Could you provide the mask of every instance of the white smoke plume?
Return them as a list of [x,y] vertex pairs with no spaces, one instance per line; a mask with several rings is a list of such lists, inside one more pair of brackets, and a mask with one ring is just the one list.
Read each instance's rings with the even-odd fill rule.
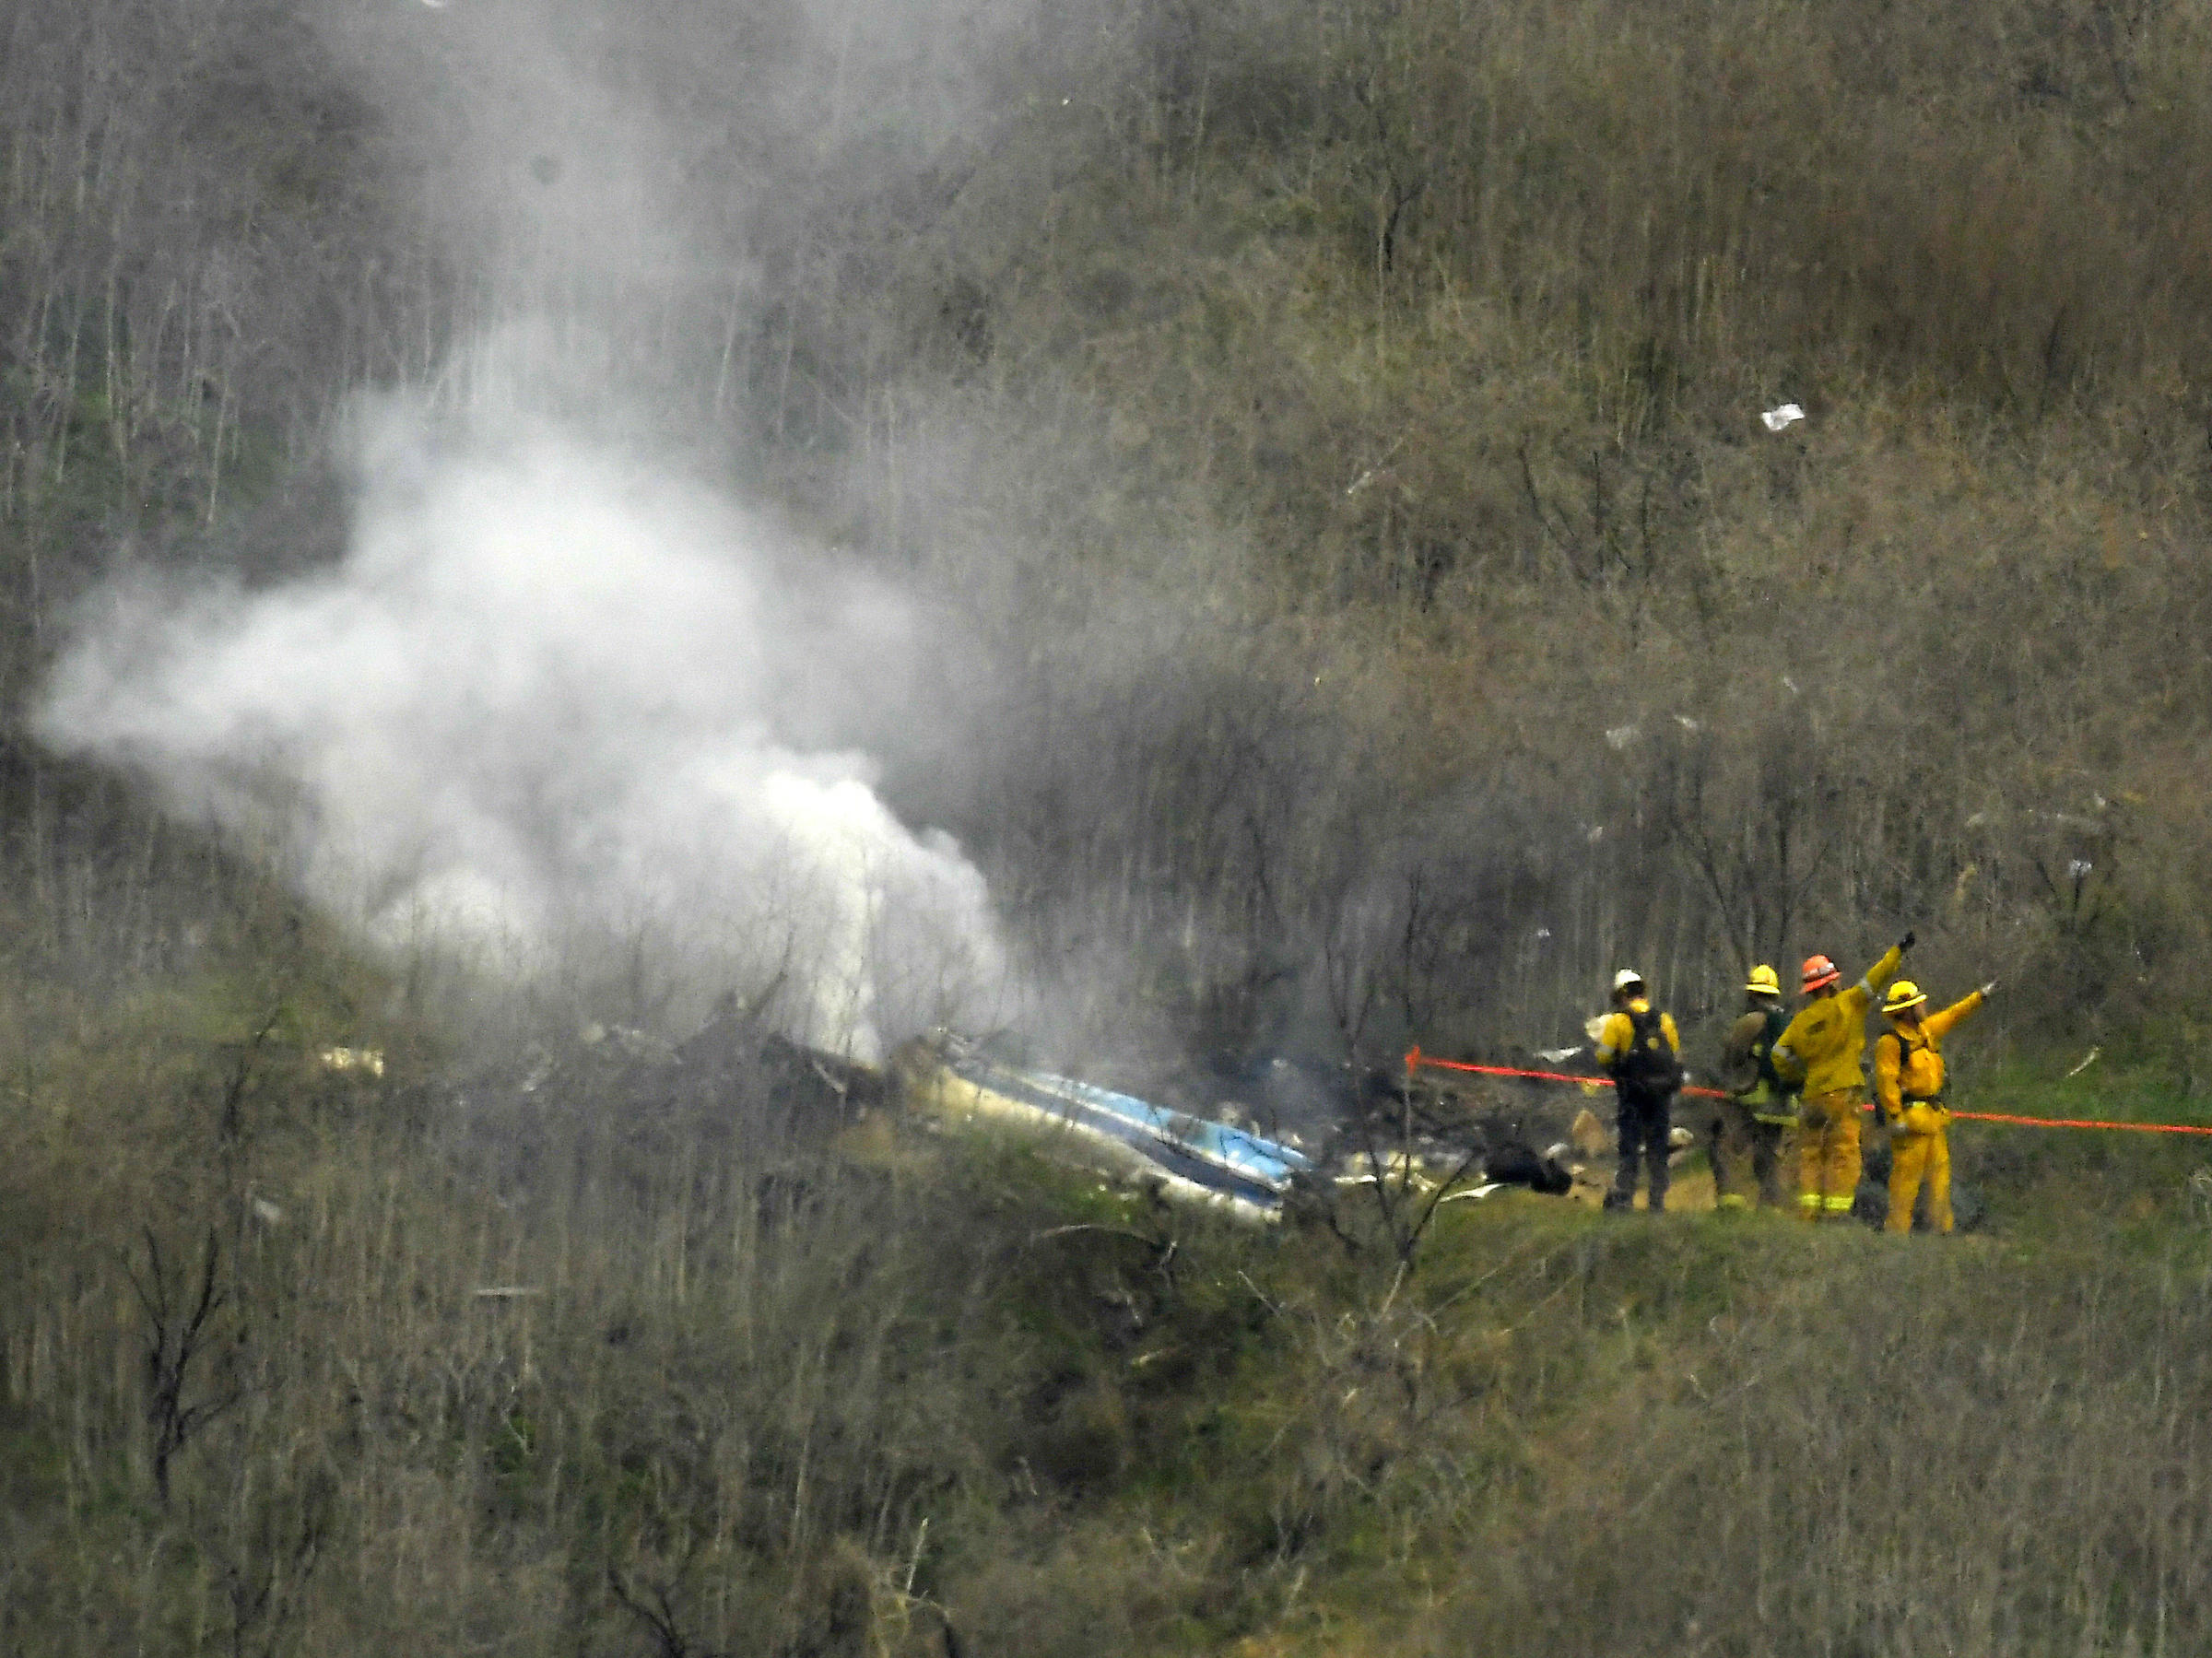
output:
[[877,796],[864,756],[804,748],[826,701],[884,693],[900,653],[917,645],[907,609],[878,585],[796,559],[786,538],[705,491],[547,429],[442,430],[410,406],[384,405],[359,422],[358,502],[348,550],[336,568],[265,590],[112,588],[54,668],[38,723],[50,743],[144,770],[177,805],[283,848],[307,893],[390,942],[430,935],[496,946],[531,970],[646,936],[691,984],[761,998],[794,1038],[862,1057],[991,992],[1005,971],[982,877],[947,836],[903,827]]

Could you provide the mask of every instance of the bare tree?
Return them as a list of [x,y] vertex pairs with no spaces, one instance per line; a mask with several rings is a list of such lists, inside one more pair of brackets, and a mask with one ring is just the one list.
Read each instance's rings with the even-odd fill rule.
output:
[[231,1299],[229,1288],[218,1286],[221,1250],[215,1230],[208,1231],[196,1274],[179,1264],[172,1271],[150,1226],[143,1233],[144,1268],[125,1264],[147,1323],[142,1350],[142,1370],[147,1393],[145,1414],[151,1435],[151,1465],[158,1497],[164,1509],[170,1505],[173,1458],[210,1422],[240,1403],[243,1390],[202,1393],[202,1373],[218,1334],[216,1320]]

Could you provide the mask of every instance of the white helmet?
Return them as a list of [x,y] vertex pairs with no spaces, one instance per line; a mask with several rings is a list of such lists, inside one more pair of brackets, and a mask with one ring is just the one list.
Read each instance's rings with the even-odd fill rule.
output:
[[1636,970],[1623,968],[1615,974],[1613,982],[1613,992],[1617,995],[1632,987],[1642,988],[1644,984],[1643,977]]

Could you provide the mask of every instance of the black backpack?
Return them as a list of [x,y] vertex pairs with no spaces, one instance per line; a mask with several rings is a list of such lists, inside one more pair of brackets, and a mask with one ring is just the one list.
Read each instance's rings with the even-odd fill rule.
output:
[[1614,1074],[1617,1083],[1626,1090],[1651,1096],[1672,1094],[1683,1085],[1684,1072],[1678,1057],[1667,1040],[1658,1009],[1648,1007],[1641,1012],[1629,1011],[1632,1032],[1630,1046],[1615,1064]]

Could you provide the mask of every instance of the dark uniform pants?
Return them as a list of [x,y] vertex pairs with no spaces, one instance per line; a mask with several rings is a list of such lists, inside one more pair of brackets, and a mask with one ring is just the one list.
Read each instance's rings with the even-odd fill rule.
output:
[[1641,1161],[1648,1171],[1648,1208],[1655,1212],[1664,1208],[1668,1184],[1668,1162],[1672,1094],[1650,1094],[1623,1088],[1619,1090],[1617,1120],[1618,1168],[1605,1206],[1617,1209],[1631,1207]]
[[1753,1125],[1753,1169],[1759,1191],[1759,1201],[1770,1208],[1785,1209],[1791,1205],[1790,1177],[1795,1167],[1794,1123],[1755,1122]]
[[1713,1102],[1708,1130],[1707,1148],[1714,1182],[1717,1207],[1747,1207],[1759,1200],[1758,1181],[1753,1168],[1757,1124],[1750,1104],[1734,1098]]
[[1794,1163],[1786,1161],[1785,1127],[1779,1122],[1761,1120],[1778,1116],[1783,1109],[1761,1096],[1750,1099],[1732,1098],[1715,1102],[1709,1130],[1709,1157],[1712,1166],[1718,1204],[1724,1208],[1762,1205],[1778,1208],[1789,1205],[1786,1177],[1794,1173]]

